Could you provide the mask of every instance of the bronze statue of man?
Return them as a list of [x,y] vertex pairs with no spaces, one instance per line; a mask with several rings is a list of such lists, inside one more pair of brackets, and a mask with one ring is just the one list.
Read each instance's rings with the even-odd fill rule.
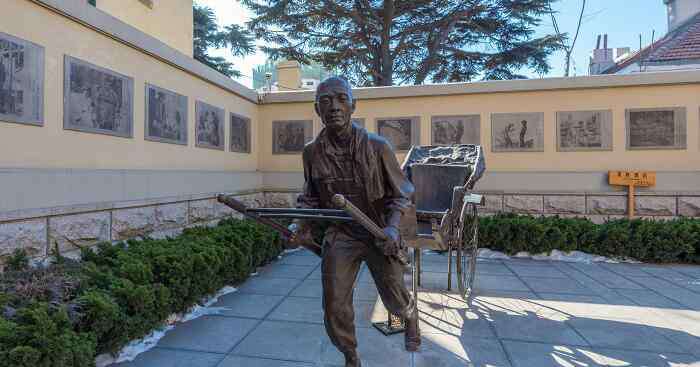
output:
[[[303,148],[303,161],[305,181],[304,190],[297,201],[300,208],[335,209],[331,200],[334,194],[341,194],[382,228],[389,241],[378,242],[370,233],[357,223],[335,223],[326,230],[323,241],[322,264],[324,323],[331,342],[345,355],[346,367],[360,367],[355,333],[353,303],[353,289],[362,261],[366,262],[385,306],[391,313],[403,317],[406,322],[405,345],[408,351],[416,351],[420,344],[417,304],[403,281],[403,267],[394,255],[400,250],[399,222],[404,211],[411,203],[414,187],[404,176],[388,141],[350,122],[356,106],[349,83],[344,78],[330,77],[317,87],[315,109],[325,126],[315,139]],[[310,237],[310,223],[298,222],[296,231],[290,240],[292,246]]]

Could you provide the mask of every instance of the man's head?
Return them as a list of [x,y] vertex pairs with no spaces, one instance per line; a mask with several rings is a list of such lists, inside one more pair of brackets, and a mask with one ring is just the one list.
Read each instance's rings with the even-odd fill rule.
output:
[[349,83],[343,78],[334,76],[327,79],[320,83],[317,89],[316,94],[315,110],[321,118],[324,125],[331,131],[335,133],[351,128],[351,115],[355,110],[355,103]]

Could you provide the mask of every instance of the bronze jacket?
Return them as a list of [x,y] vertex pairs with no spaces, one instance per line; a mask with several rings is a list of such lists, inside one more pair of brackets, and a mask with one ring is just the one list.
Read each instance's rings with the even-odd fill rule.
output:
[[[329,135],[325,129],[311,142],[306,145],[303,152],[303,161],[305,182],[303,192],[298,199],[298,206],[304,208],[315,208],[334,209],[331,199],[335,193],[341,193],[381,227],[392,225],[398,227],[400,215],[396,215],[397,211],[402,212],[410,206],[415,187],[404,175],[389,142],[382,137],[368,132],[357,125],[352,125],[351,136],[342,149],[335,148],[336,144],[331,144]],[[334,226],[361,241],[372,237],[367,232],[356,224],[338,224]]]

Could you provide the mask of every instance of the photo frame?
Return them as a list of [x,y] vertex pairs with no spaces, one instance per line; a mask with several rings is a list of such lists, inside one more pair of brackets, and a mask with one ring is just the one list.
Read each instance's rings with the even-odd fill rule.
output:
[[146,83],[145,90],[145,140],[183,145],[187,145],[188,137],[188,99],[187,97],[154,85]]
[[229,146],[231,152],[242,153],[251,153],[251,119],[244,116],[233,113],[229,113],[230,130],[229,128],[230,133]]
[[376,120],[377,134],[387,139],[390,143],[395,151],[400,152],[404,152],[410,150],[411,146],[420,144],[420,117],[398,117],[396,118],[379,118]]
[[536,113],[495,113],[491,115],[491,148],[492,152],[544,152],[544,113]]
[[224,133],[225,117],[224,109],[208,104],[202,101],[197,100],[195,106],[195,146],[202,148],[221,150],[225,150],[225,137]]
[[643,150],[686,149],[687,143],[687,115],[685,107],[669,107],[665,108],[642,108],[628,109],[625,111],[626,129],[626,145],[628,150]]
[[471,115],[439,116],[433,116],[431,119],[431,145],[437,145],[472,144],[480,145],[480,132],[481,116],[476,113]]
[[30,125],[43,126],[44,122],[44,81],[45,49],[41,46],[5,33],[0,32],[0,121]]
[[109,135],[129,138],[133,137],[133,78],[121,74],[76,58],[66,55],[64,61],[64,129],[85,132]]
[[563,111],[557,112],[556,117],[557,151],[563,152],[578,151],[609,151],[613,149],[613,130],[612,121],[613,115],[611,110],[591,110],[589,111]]
[[313,139],[313,120],[286,120],[284,121],[272,121],[273,129],[273,154],[298,154],[302,153],[305,145]]

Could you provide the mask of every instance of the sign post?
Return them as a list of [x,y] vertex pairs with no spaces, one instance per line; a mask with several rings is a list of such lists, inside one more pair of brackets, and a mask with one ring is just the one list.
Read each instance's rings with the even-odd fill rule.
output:
[[635,187],[646,187],[655,186],[656,182],[656,173],[647,171],[609,171],[609,184],[619,186],[628,186],[628,214],[629,218],[633,218],[635,213],[635,201],[634,199]]

